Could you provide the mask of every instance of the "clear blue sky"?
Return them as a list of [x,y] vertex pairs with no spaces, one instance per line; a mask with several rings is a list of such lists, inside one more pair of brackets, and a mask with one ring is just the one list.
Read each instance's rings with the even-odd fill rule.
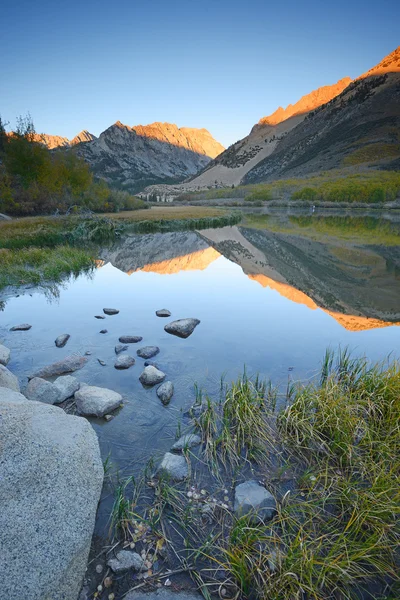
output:
[[0,114],[14,126],[16,115],[31,112],[37,131],[72,137],[84,128],[97,135],[117,120],[130,125],[164,121],[190,127],[205,127],[226,146],[247,134],[254,123],[280,106],[286,106],[317,87],[335,82],[345,76],[355,77],[370,68],[400,44],[400,2],[396,0],[339,0],[327,3],[322,0],[287,0],[270,2],[265,0],[128,0],[35,0],[3,0],[1,11],[0,50]]

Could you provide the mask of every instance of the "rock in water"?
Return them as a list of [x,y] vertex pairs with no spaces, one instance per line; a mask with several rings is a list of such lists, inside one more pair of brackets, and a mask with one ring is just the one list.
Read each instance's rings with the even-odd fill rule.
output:
[[35,377],[30,380],[26,389],[25,394],[28,399],[31,400],[48,404],[54,404],[63,401],[59,398],[61,397],[60,390],[52,383],[41,378]]
[[171,449],[177,451],[183,450],[185,449],[189,449],[201,443],[201,439],[199,435],[195,434],[186,434],[177,440],[173,445]]
[[55,345],[59,348],[60,348],[64,347],[70,338],[70,335],[68,334],[63,334],[59,336],[58,336],[55,341]]
[[100,331],[100,334],[107,334],[108,332],[108,330],[106,329],[104,329]]
[[159,317],[169,317],[171,316],[171,312],[168,310],[166,309],[156,310],[156,315]]
[[78,356],[72,355],[67,357],[60,361],[54,363],[39,370],[29,377],[31,378],[36,377],[46,378],[54,376],[61,375],[68,373],[73,372],[77,370],[82,369],[89,359],[83,356]]
[[95,315],[95,318],[98,319],[104,319],[107,318],[103,315]]
[[255,520],[267,521],[272,519],[276,511],[276,503],[275,499],[269,491],[255,480],[250,480],[236,486],[235,491],[234,509],[237,515],[241,516],[249,514],[254,516]]
[[94,416],[101,417],[119,407],[122,402],[122,396],[118,393],[109,389],[84,385],[75,394],[76,403],[79,414],[87,416]]
[[189,337],[200,322],[200,320],[193,318],[187,318],[174,321],[168,324],[164,328],[164,330],[169,333],[177,336],[183,338]]
[[145,368],[147,366],[152,366],[158,369],[159,369],[158,364],[153,361],[149,360],[146,360],[144,363]]
[[0,345],[0,365],[7,366],[8,363],[10,359],[11,354],[10,350],[6,347],[2,345]]
[[29,324],[22,324],[14,326],[9,330],[12,331],[25,331],[29,330],[32,326]]
[[1,597],[10,600],[77,600],[86,567],[103,480],[103,468],[97,438],[90,424],[85,419],[68,415],[58,408],[45,404],[27,401],[16,402],[0,402],[2,419],[0,423],[0,503]]
[[173,395],[174,391],[174,387],[172,382],[171,381],[167,381],[163,383],[157,388],[156,394],[164,405],[168,404]]
[[142,358],[146,359],[150,359],[156,355],[160,352],[160,349],[156,346],[147,346],[137,350],[137,355]]
[[166,377],[165,373],[152,366],[147,366],[141,374],[139,379],[143,385],[152,386],[156,385],[157,383],[161,383]]
[[71,397],[74,396],[75,392],[79,390],[81,385],[79,381],[75,377],[68,375],[62,376],[57,378],[54,382],[54,386],[59,390],[60,394],[60,398],[58,401],[58,403],[62,402]]
[[122,336],[119,338],[119,342],[123,344],[128,344],[137,343],[143,340],[144,339],[140,336],[136,336],[124,335],[126,336]]
[[115,368],[120,370],[127,369],[134,365],[135,363],[135,359],[127,354],[120,354],[117,359],[114,365]]
[[140,555],[135,552],[130,551],[126,550],[122,550],[117,553],[116,557],[112,558],[108,560],[107,565],[116,573],[120,573],[131,569],[134,571],[146,571],[147,567],[145,566],[145,562]]
[[127,345],[119,344],[115,346],[115,352],[117,355],[124,351],[128,349],[128,347]]
[[167,452],[164,456],[158,468],[157,467],[156,475],[166,476],[170,478],[175,481],[182,481],[187,478],[188,474],[188,465],[186,460],[184,456]]
[[115,315],[119,313],[119,310],[111,308],[103,308],[103,312],[107,315]]
[[13,390],[20,393],[20,388],[19,383],[17,377],[13,374],[4,366],[0,364],[0,387],[8,388]]

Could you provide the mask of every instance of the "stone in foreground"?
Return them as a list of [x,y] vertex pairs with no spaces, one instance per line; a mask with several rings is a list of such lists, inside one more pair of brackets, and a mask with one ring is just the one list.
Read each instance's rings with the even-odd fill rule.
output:
[[68,375],[62,376],[57,378],[54,382],[54,386],[59,390],[60,394],[60,398],[58,401],[58,403],[62,402],[74,396],[75,392],[79,390],[81,384],[75,377]]
[[103,308],[103,312],[107,315],[115,315],[119,313],[119,310],[112,308]]
[[175,481],[182,481],[187,478],[188,474],[188,465],[186,460],[184,456],[167,452],[164,456],[156,472],[156,476],[166,476]]
[[200,444],[201,442],[201,437],[196,434],[186,434],[179,438],[173,445],[171,449],[175,451],[181,451],[179,450],[189,449]]
[[68,415],[57,407],[25,400],[17,403],[13,401],[1,403],[0,444],[0,505],[1,597],[10,600],[77,600],[86,568],[95,521],[96,512],[103,482],[103,468],[97,438],[90,424],[83,418]]
[[0,402],[18,403],[25,402],[29,402],[29,401],[25,396],[20,393],[10,389],[11,388],[0,387]]
[[136,572],[141,571],[146,571],[147,567],[145,566],[145,562],[140,555],[135,552],[130,551],[126,550],[120,550],[115,557],[108,560],[107,565],[111,568],[114,573],[120,573],[131,569]]
[[124,600],[203,600],[203,595],[194,592],[188,591],[178,592],[164,587],[151,592],[131,591],[125,596]]
[[114,365],[115,368],[120,370],[127,369],[134,365],[135,363],[135,359],[127,354],[120,354],[117,359]]
[[160,351],[159,347],[155,346],[146,346],[137,350],[137,355],[142,358],[147,359],[149,359],[153,357],[159,353]]
[[72,372],[82,369],[87,362],[88,361],[87,357],[71,355],[67,357],[60,361],[58,361],[39,370],[29,377],[31,378],[36,377],[46,378],[61,375]]
[[163,318],[169,317],[171,316],[171,312],[169,310],[165,309],[161,309],[156,311],[156,315],[159,317],[165,317]]
[[173,395],[174,391],[174,387],[172,382],[171,381],[167,381],[163,383],[158,387],[156,392],[158,397],[164,405],[167,405],[170,401]]
[[143,337],[139,336],[135,336],[125,335],[126,336],[122,336],[119,338],[119,342],[123,344],[130,344],[137,343],[143,340]]
[[64,347],[70,338],[70,334],[62,334],[56,338],[55,343],[56,347],[60,348]]
[[55,404],[61,402],[60,397],[60,392],[58,388],[52,383],[46,380],[41,378],[35,377],[30,380],[26,389],[25,394],[28,399],[31,400],[48,404]]
[[276,502],[272,494],[256,481],[254,480],[250,480],[236,486],[235,492],[234,509],[237,516],[252,515],[254,516],[256,520],[266,521],[271,520],[276,512]]
[[2,345],[0,345],[0,365],[7,366],[8,363],[10,359],[11,353],[11,351],[6,347]]
[[141,374],[139,378],[140,381],[143,385],[152,386],[162,382],[166,376],[162,371],[153,366],[147,366]]
[[122,396],[116,392],[105,388],[83,385],[75,394],[76,403],[79,414],[86,416],[94,416],[101,417],[119,407],[122,402]]
[[107,318],[103,315],[95,315],[95,318],[98,319],[104,319]]
[[200,322],[200,320],[193,318],[187,318],[174,321],[166,325],[164,328],[165,331],[173,335],[183,338],[189,337]]
[[17,392],[20,392],[20,388],[18,380],[16,376],[12,373],[4,366],[0,364],[0,387],[3,387],[11,389]]
[[126,351],[128,348],[128,346],[127,345],[119,344],[115,346],[115,352],[117,355],[121,353],[122,352]]
[[31,329],[32,326],[30,324],[24,323],[26,324],[21,324],[14,326],[10,328],[10,331],[26,331],[30,329]]

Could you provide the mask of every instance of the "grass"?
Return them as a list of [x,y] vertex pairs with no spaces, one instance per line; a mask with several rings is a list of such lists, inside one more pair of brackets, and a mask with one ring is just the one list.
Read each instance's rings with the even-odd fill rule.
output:
[[400,144],[396,143],[384,143],[376,142],[378,143],[368,144],[357,149],[345,157],[343,161],[343,165],[356,165],[378,161],[385,159],[392,159],[400,157]]

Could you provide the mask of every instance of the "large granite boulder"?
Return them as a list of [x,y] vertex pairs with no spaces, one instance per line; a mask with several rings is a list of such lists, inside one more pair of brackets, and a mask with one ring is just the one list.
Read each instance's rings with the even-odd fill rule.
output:
[[87,416],[94,416],[101,417],[119,407],[123,400],[120,394],[111,390],[94,386],[82,385],[80,389],[75,394],[76,405],[78,413]]
[[70,375],[59,376],[54,382],[54,386],[59,390],[60,395],[59,399],[57,403],[60,403],[73,396],[74,396],[75,392],[79,390],[81,385],[79,381],[74,377]]
[[[0,387],[0,403],[3,402],[18,403],[25,402],[29,402],[29,401],[24,395],[20,393],[10,389],[11,388]],[[0,413],[1,415],[1,410]]]
[[0,344],[0,364],[6,367],[10,359],[11,354],[10,350],[6,347]]
[[0,387],[3,387],[11,389],[17,392],[20,392],[20,388],[19,383],[17,377],[13,374],[4,366],[0,364]]
[[55,404],[61,402],[61,394],[59,389],[52,383],[46,380],[41,378],[36,377],[30,380],[25,391],[26,397],[30,400],[42,402],[49,404]]
[[86,567],[103,480],[103,468],[96,434],[86,419],[68,415],[57,407],[27,400],[15,401],[0,400],[0,499],[1,597],[8,600],[77,600]]
[[61,360],[44,367],[40,369],[30,376],[30,378],[36,377],[45,378],[61,375],[79,370],[83,368],[89,359],[86,356],[72,355]]
[[176,320],[166,325],[164,328],[165,331],[173,335],[183,338],[189,337],[200,322],[200,319],[190,318],[186,318],[184,319]]
[[166,376],[162,371],[153,366],[147,366],[141,374],[139,379],[142,384],[146,386],[152,386],[162,382]]

